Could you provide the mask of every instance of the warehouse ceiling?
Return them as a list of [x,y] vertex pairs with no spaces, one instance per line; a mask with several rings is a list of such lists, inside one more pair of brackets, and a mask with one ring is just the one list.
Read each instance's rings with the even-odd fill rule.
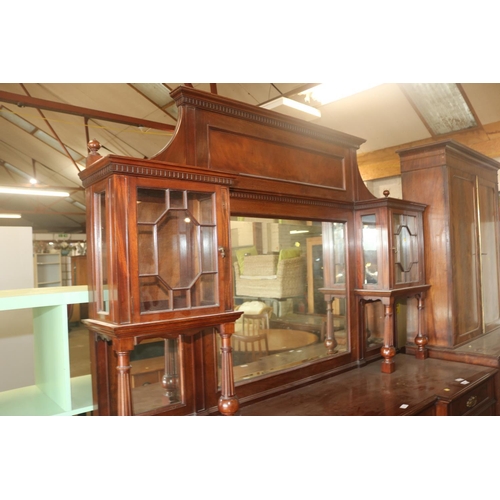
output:
[[[0,193],[0,213],[21,214],[21,219],[0,219],[0,225],[32,226],[34,232],[53,232],[78,233],[85,232],[85,199],[78,173],[85,168],[88,140],[97,139],[102,146],[100,153],[146,158],[153,156],[169,142],[177,121],[177,109],[169,93],[180,85],[193,86],[198,89],[306,119],[311,122],[366,139],[359,152],[359,158],[368,159],[382,151],[393,150],[398,146],[451,137],[460,141],[461,134],[468,133],[468,146],[483,145],[488,138],[494,146],[480,152],[496,158],[500,157],[500,148],[496,147],[496,139],[500,137],[500,83],[424,84],[373,84],[367,89],[353,87],[354,95],[347,92],[324,98],[318,84],[292,83],[235,83],[201,84],[157,83],[128,83],[82,84],[0,83],[0,187],[52,188],[66,191],[69,196],[60,198]],[[289,106],[290,102],[308,106],[313,115]],[[30,183],[36,178],[36,186]]]

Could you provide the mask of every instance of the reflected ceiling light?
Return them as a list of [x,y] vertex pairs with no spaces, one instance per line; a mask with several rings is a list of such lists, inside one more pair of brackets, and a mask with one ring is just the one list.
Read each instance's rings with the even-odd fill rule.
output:
[[0,218],[11,219],[17,219],[21,218],[21,216],[20,214],[4,213],[0,213]]
[[34,178],[30,178],[29,182],[31,182],[29,183],[33,185],[37,184],[38,181]]
[[36,188],[20,188],[14,187],[0,186],[0,193],[9,194],[35,195],[40,196],[47,196],[66,197],[70,196],[68,192],[49,190],[42,189]]
[[324,105],[356,94],[382,84],[380,83],[360,83],[339,82],[335,83],[324,83],[297,94],[304,97],[305,102],[309,103],[316,102],[317,104]]
[[307,230],[290,230],[289,234],[295,234],[308,233],[311,231]]
[[297,118],[305,120],[312,120],[316,118],[321,118],[321,114],[320,111],[313,107],[284,97],[280,97],[272,101],[262,104],[260,107],[278,112]]

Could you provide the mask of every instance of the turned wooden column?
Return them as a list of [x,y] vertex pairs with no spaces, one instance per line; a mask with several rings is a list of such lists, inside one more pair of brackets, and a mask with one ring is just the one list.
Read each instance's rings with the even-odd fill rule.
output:
[[177,339],[164,339],[164,350],[165,372],[162,378],[162,385],[165,390],[165,394],[169,399],[171,403],[177,399],[178,391],[178,381],[177,366],[176,353],[177,355],[176,347]]
[[394,346],[394,299],[391,297],[382,299],[382,304],[383,302],[385,310],[384,325],[384,345],[381,349],[381,353],[384,358],[382,362],[381,369],[382,373],[393,373],[395,369],[394,357],[396,353],[396,350]]
[[133,349],[133,339],[114,339],[113,346],[117,360],[116,368],[117,372],[117,412],[118,416],[130,416],[133,414],[132,407],[131,386],[130,375],[131,368],[130,361],[130,354]]
[[218,408],[221,414],[228,416],[234,415],[239,410],[239,402],[234,392],[234,386],[233,363],[231,341],[231,336],[233,332],[226,331],[230,329],[234,330],[234,323],[227,325],[220,325],[221,349],[221,395],[218,402]]
[[326,336],[324,342],[324,344],[329,354],[332,354],[336,352],[335,349],[338,344],[335,338],[334,333],[333,310],[332,304],[334,299],[332,296],[327,294],[325,297],[327,313],[326,330]]
[[426,359],[428,356],[428,351],[427,347],[428,341],[428,337],[422,332],[424,323],[423,319],[424,301],[424,295],[423,293],[416,295],[418,302],[418,331],[414,341],[417,347],[415,354],[416,359]]

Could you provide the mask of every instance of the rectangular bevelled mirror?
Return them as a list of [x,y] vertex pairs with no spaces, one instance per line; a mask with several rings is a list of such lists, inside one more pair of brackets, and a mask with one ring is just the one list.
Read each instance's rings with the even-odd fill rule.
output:
[[168,409],[176,405],[184,403],[183,388],[183,374],[181,360],[179,339],[171,339],[153,338],[143,342],[135,347],[131,354],[130,361],[131,368],[130,373],[133,414],[144,414],[162,408]]
[[[231,217],[231,252],[233,263],[233,292],[235,308],[244,313],[236,323],[232,341],[235,383],[240,383],[265,375],[300,366],[326,357],[345,353],[350,349],[346,333],[346,250],[345,223],[247,217]],[[338,288],[338,294],[333,301],[334,331],[337,345],[334,353],[328,353],[324,343],[326,332],[326,306],[325,295],[319,290],[325,286],[323,246],[325,242],[324,238],[329,238],[328,247],[334,250],[328,254],[334,262],[331,266],[334,270],[333,285]]]

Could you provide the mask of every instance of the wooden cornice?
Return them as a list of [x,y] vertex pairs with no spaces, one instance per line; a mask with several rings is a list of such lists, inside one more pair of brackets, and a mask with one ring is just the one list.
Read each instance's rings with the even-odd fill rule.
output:
[[[360,173],[363,181],[373,180],[381,178],[396,176],[400,175],[400,162],[399,155],[395,152],[398,150],[432,143],[437,141],[437,138],[430,138],[422,140],[399,145],[367,153],[359,153],[357,158]],[[483,126],[482,129],[477,129],[440,136],[439,140],[450,139],[454,140],[491,158],[500,158],[500,121]]]

